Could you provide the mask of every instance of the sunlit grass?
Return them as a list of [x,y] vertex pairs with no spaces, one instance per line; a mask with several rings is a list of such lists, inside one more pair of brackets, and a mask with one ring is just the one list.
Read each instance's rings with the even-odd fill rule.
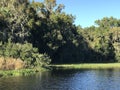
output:
[[90,63],[92,64],[65,64],[53,65],[49,65],[52,67],[56,69],[109,69],[116,68],[120,68],[120,63],[108,63],[102,64],[104,63],[96,64]]

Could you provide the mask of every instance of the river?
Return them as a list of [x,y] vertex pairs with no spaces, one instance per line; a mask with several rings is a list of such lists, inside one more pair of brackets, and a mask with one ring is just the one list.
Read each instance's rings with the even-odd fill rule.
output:
[[111,69],[107,70],[66,70],[50,71],[44,72],[34,75],[26,76],[16,77],[0,78],[0,90],[120,90],[120,70],[118,69]]

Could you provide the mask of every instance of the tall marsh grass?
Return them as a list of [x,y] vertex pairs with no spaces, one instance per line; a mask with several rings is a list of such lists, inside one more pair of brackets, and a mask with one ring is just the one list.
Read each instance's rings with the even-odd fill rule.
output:
[[9,57],[9,58],[0,57],[0,70],[14,70],[23,69],[25,67],[25,63],[20,59],[16,59],[12,58]]

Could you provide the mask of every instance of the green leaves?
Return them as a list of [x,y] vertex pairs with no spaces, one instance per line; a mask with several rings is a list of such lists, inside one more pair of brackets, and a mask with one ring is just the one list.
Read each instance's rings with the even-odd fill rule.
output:
[[49,64],[51,60],[47,55],[48,54],[40,54],[38,53],[38,49],[37,48],[33,48],[32,44],[29,43],[23,44],[16,43],[16,44],[9,41],[10,42],[1,45],[0,52],[0,56],[5,58],[8,57],[16,58],[16,60],[19,58],[25,62],[26,63],[26,67],[30,67],[28,68],[33,67],[38,67],[39,66],[40,67],[45,66]]
[[[100,20],[96,20],[95,23],[99,26],[92,26],[84,29],[79,26],[74,25],[75,16],[71,15],[61,11],[65,8],[63,4],[58,4],[57,5],[56,0],[45,0],[42,2],[34,2],[34,1],[30,3],[28,0],[2,0],[4,1],[0,1],[0,42],[1,40],[0,47],[0,55],[6,57],[19,58],[25,62],[27,67],[45,66],[51,62],[50,56],[52,58],[52,62],[59,62],[63,63],[76,62],[101,62],[106,61],[109,59],[115,59],[115,54],[118,58],[119,56],[119,52],[117,55],[117,51],[120,46],[115,44],[119,44],[120,40],[119,33],[120,20],[115,18],[111,17],[110,18],[106,17]],[[93,61],[91,60],[96,59]]]
[[120,20],[112,17],[108,18],[109,17],[104,17],[104,18],[100,20],[96,20],[95,23],[102,28],[107,28],[118,27],[120,24]]

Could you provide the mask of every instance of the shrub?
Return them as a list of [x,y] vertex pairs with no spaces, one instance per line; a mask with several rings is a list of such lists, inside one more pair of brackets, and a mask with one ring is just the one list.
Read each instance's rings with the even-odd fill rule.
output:
[[[25,67],[28,68],[42,66],[40,67],[45,66],[50,63],[51,60],[47,54],[41,54],[39,53],[37,48],[33,48],[32,44],[28,43],[22,44],[18,43],[14,44],[16,43],[11,43],[10,41],[7,43],[3,43],[5,44],[1,43],[0,46],[0,56],[4,58],[4,60],[9,57],[17,60],[19,59],[23,61],[25,63]],[[19,68],[20,64],[19,66],[19,63],[15,62],[17,63],[14,65],[16,68]]]

